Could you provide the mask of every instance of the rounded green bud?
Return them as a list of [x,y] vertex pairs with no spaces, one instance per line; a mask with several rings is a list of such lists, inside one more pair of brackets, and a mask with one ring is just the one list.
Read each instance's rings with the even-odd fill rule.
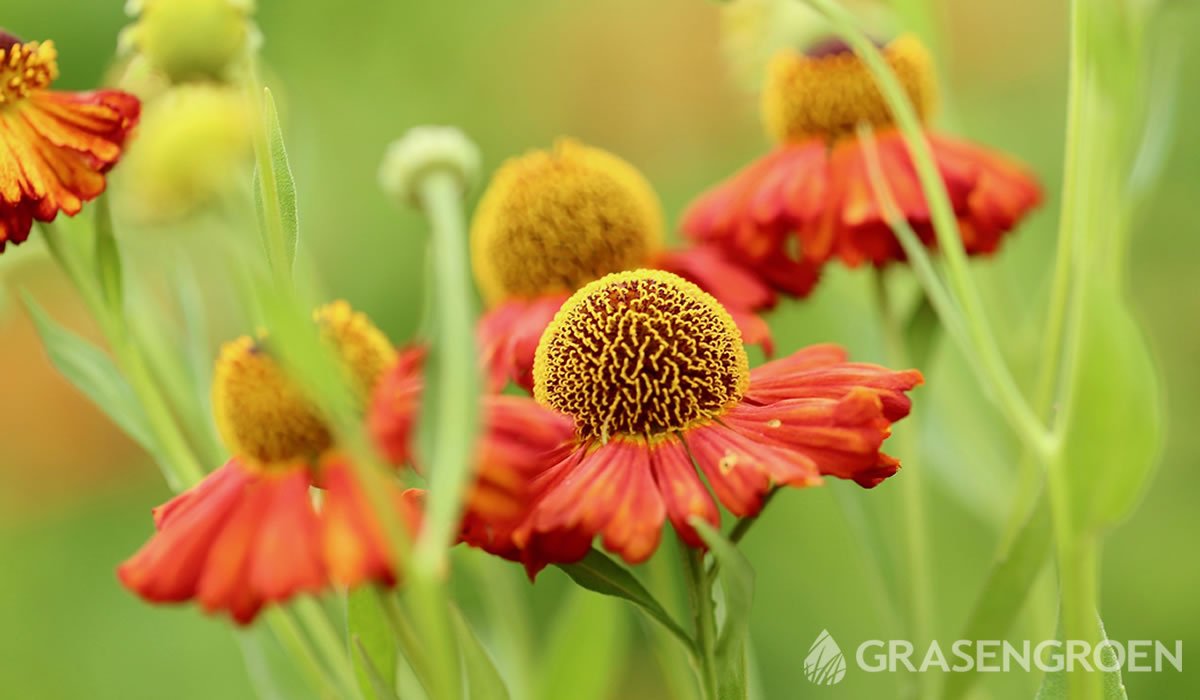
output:
[[250,17],[254,9],[254,0],[129,0],[126,10],[138,20],[122,32],[120,41],[122,49],[137,52],[174,82],[225,78],[230,67],[235,64],[246,51],[256,47],[261,37]]

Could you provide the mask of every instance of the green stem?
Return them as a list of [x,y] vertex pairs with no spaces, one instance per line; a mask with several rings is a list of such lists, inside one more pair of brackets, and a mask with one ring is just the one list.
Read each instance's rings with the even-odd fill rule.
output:
[[[856,27],[856,18],[832,0],[805,0],[829,19],[836,32],[850,45],[872,73],[891,110],[897,127],[903,136],[927,201],[950,284],[963,311],[966,333],[972,345],[965,349],[969,356],[977,359],[985,381],[1004,415],[1017,433],[1040,452],[1049,453],[1053,448],[1051,436],[1029,406],[1008,369],[987,319],[981,295],[972,278],[954,212],[919,119],[900,82],[874,43]],[[919,257],[929,258],[923,247],[917,251]]]
[[434,267],[432,295],[437,305],[432,376],[427,416],[431,430],[429,463],[435,466],[430,478],[430,491],[424,528],[414,554],[414,568],[422,575],[429,575],[443,568],[447,549],[455,539],[464,495],[471,473],[476,433],[479,428],[478,405],[479,382],[474,339],[474,317],[460,182],[450,172],[438,170],[425,175],[418,191],[422,208],[431,222]]
[[311,642],[300,630],[290,612],[282,608],[274,608],[267,611],[266,615],[268,623],[273,633],[283,646],[309,677],[313,684],[323,696],[342,698],[341,692],[337,688],[337,683],[329,671],[320,661],[318,655]]
[[683,551],[690,603],[692,608],[695,631],[696,648],[693,656],[704,700],[717,700],[718,678],[716,656],[716,625],[711,580],[706,573],[703,561],[704,553],[700,550],[684,546]]
[[71,280],[100,327],[117,363],[142,407],[158,448],[158,462],[170,487],[176,492],[182,491],[203,479],[205,473],[184,436],[147,365],[126,321],[123,308],[109,306],[95,276],[84,271],[77,247],[65,238],[62,230],[55,222],[41,223],[43,237],[52,255]]
[[329,618],[327,612],[316,600],[309,598],[300,598],[293,603],[294,609],[307,628],[317,646],[321,651],[338,682],[342,687],[345,697],[362,700],[354,667],[347,648],[341,636]]
[[[910,416],[907,424],[893,439],[902,444],[897,448],[907,466],[898,477],[902,491],[903,527],[908,566],[908,605],[912,639],[915,643],[922,644],[932,640],[933,616],[933,583],[929,549],[929,529],[927,521],[921,470],[913,465],[915,454],[912,438],[917,428]],[[876,298],[882,325],[889,362],[898,367],[905,367],[909,365],[905,340],[900,322],[892,310],[884,270],[875,270]],[[922,697],[927,697],[932,676],[919,673],[918,678]]]
[[388,624],[404,655],[418,680],[427,691],[431,691],[430,680],[430,667],[425,648],[412,626],[396,594],[376,588],[376,592],[385,611]]

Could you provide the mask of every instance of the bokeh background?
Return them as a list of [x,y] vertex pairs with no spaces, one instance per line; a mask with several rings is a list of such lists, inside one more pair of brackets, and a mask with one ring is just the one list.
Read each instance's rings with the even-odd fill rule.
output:
[[[423,280],[424,222],[387,201],[374,182],[383,147],[412,124],[457,124],[479,142],[489,171],[507,157],[567,134],[619,153],[643,169],[659,189],[672,222],[693,195],[765,150],[753,97],[731,70],[720,49],[719,9],[701,0],[394,2],[261,2],[257,20],[265,36],[263,55],[279,100],[301,200],[302,254],[328,296],[349,299],[401,343],[415,332]],[[169,496],[155,467],[51,368],[15,295],[27,289],[58,319],[85,334],[93,333],[81,303],[35,242],[0,257],[0,697],[25,699],[252,698],[251,673],[228,626],[191,610],[148,608],[118,586],[112,569],[150,534],[149,509]],[[1195,282],[1200,249],[1195,206],[1200,170],[1200,96],[1185,76],[1163,177],[1135,223],[1131,293],[1160,364],[1168,405],[1167,444],[1160,469],[1138,512],[1109,536],[1103,560],[1102,614],[1113,639],[1182,639],[1187,650],[1200,641],[1200,557],[1196,556],[1200,443],[1200,291]],[[941,0],[938,11],[945,128],[1010,152],[1027,161],[1048,186],[1047,203],[994,260],[977,264],[1006,351],[1023,379],[1031,375],[1059,198],[1066,67],[1066,2],[1059,0]],[[867,494],[846,483],[781,496],[746,541],[758,575],[752,642],[765,697],[892,697],[900,678],[851,671],[840,686],[819,689],[803,680],[802,659],[823,628],[849,649],[890,632],[878,605],[877,584],[834,496],[839,488],[885,523],[897,522],[895,482]],[[955,640],[992,555],[1011,489],[1017,449],[953,351],[944,347],[930,359],[928,386],[917,395],[920,455],[908,465],[928,475],[939,638]],[[571,598],[563,576],[553,569],[528,588],[518,570],[462,553],[457,583],[472,614],[485,621],[489,586],[521,586],[535,612],[530,637],[549,652],[544,673],[570,679],[577,698],[659,697],[662,685],[641,624],[626,609],[593,597]],[[215,341],[247,331],[211,242],[215,236],[257,235],[236,216],[168,227],[129,220],[120,232],[130,273],[152,279],[187,258],[204,291]],[[118,31],[127,21],[117,0],[6,0],[0,25],[28,39],[53,38],[60,49],[63,87],[87,88],[109,77]],[[784,305],[771,320],[782,352],[815,341],[840,341],[861,359],[883,359],[865,272],[834,270],[811,300]],[[1133,698],[1199,697],[1200,675],[1171,672],[1125,676]],[[1036,679],[1019,672],[986,678],[979,697],[1031,697]],[[1200,72],[1200,52],[1192,45],[1182,75]],[[502,658],[507,640],[493,639]]]

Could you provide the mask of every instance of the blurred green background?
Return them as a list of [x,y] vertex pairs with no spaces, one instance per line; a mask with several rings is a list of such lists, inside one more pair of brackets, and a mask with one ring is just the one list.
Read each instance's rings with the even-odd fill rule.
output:
[[[659,189],[672,221],[693,195],[765,150],[752,96],[732,76],[719,49],[719,9],[701,0],[390,2],[350,0],[343,2],[262,2],[256,18],[265,36],[263,52],[282,110],[301,201],[303,254],[327,292],[368,312],[399,343],[411,337],[417,322],[423,278],[424,222],[388,202],[374,182],[383,147],[412,124],[457,124],[480,143],[489,171],[505,158],[569,134],[622,155],[643,169]],[[66,284],[33,243],[4,253],[0,280],[0,698],[251,698],[251,679],[229,627],[189,609],[150,609],[118,587],[112,569],[150,534],[149,509],[169,496],[156,470],[51,369],[13,292],[27,288],[61,321],[88,333],[86,316]],[[1200,534],[1196,465],[1200,450],[1200,288],[1194,283],[1200,247],[1194,210],[1200,167],[1200,94],[1183,90],[1163,179],[1135,225],[1131,290],[1159,361],[1168,404],[1167,447],[1160,470],[1139,511],[1108,538],[1103,563],[1102,612],[1111,639],[1183,639],[1185,648],[1200,642],[1200,562],[1193,538]],[[940,2],[946,128],[1017,155],[1031,165],[1047,185],[1047,203],[994,260],[977,264],[1006,351],[1024,380],[1034,364],[1057,209],[1065,93],[1066,3],[1035,0]],[[895,482],[871,492],[842,483],[779,497],[746,542],[759,576],[752,640],[765,697],[891,698],[902,678],[851,670],[843,683],[832,688],[810,686],[803,677],[802,658],[823,628],[849,651],[863,640],[889,636],[861,545],[848,530],[832,491],[839,489],[885,522],[897,522]],[[916,404],[922,454],[907,466],[925,471],[934,544],[938,637],[955,640],[990,560],[1012,485],[1016,448],[954,353],[944,347],[932,360]],[[519,571],[462,552],[457,583],[477,620],[486,625],[487,589],[498,581],[524,587],[539,616],[533,633],[582,697],[659,697],[661,681],[646,651],[644,629],[627,610],[590,597],[568,602],[574,614],[557,615],[568,587],[555,569],[527,588]],[[83,89],[104,80],[125,16],[115,0],[7,0],[0,25],[27,39],[54,38],[61,54],[62,87]],[[882,360],[865,271],[833,270],[810,301],[785,305],[772,319],[781,353],[815,341],[840,341],[858,358]],[[246,331],[211,243],[216,223],[160,228],[130,225],[121,232],[131,274],[162,274],[164,256],[192,259],[208,296],[217,341]],[[1126,675],[1130,698],[1200,697],[1200,677],[1172,672]],[[1030,697],[1036,680],[1020,672],[986,678],[978,697]],[[1200,72],[1200,51],[1190,50],[1182,75]],[[506,655],[506,639],[493,639],[498,655]]]

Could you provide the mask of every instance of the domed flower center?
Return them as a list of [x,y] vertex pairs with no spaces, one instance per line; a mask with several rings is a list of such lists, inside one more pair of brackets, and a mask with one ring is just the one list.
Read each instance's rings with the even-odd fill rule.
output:
[[643,266],[661,241],[663,225],[660,204],[651,186],[633,166],[607,152],[564,139],[558,142],[552,151],[536,151],[507,161],[494,176],[477,209],[470,233],[474,273],[485,298],[493,304],[512,298],[529,298],[552,293],[568,293],[606,274]]
[[683,429],[696,422],[714,418],[739,401],[748,384],[748,364],[741,336],[730,315],[715,299],[691,283],[664,271],[639,270],[609,275],[582,288],[564,304],[539,342],[534,369],[535,395],[539,402],[573,417],[580,437],[606,440],[612,436],[652,436]]
[[0,108],[25,98],[30,92],[48,87],[58,77],[57,54],[52,41],[22,43],[18,38],[0,30]]
[[[244,337],[224,345],[214,373],[213,396],[214,412],[221,435],[234,454],[265,470],[293,465],[299,461],[313,461],[333,444],[332,435],[319,410],[287,375],[269,351],[269,341]],[[395,352],[384,336],[362,314],[354,312],[342,301],[319,308],[314,315],[322,336],[332,347],[345,368],[353,389],[364,404],[376,382],[395,358]]]
[[[816,137],[831,139],[853,132],[861,122],[877,127],[890,126],[893,122],[893,116],[869,69],[842,41],[830,40],[815,45],[806,52],[785,51],[775,57],[769,67],[762,100],[763,117],[768,130],[779,142],[800,141]],[[916,37],[905,35],[882,47],[885,58],[897,76],[921,118],[926,119],[932,111],[936,98],[936,86],[931,56]]]

